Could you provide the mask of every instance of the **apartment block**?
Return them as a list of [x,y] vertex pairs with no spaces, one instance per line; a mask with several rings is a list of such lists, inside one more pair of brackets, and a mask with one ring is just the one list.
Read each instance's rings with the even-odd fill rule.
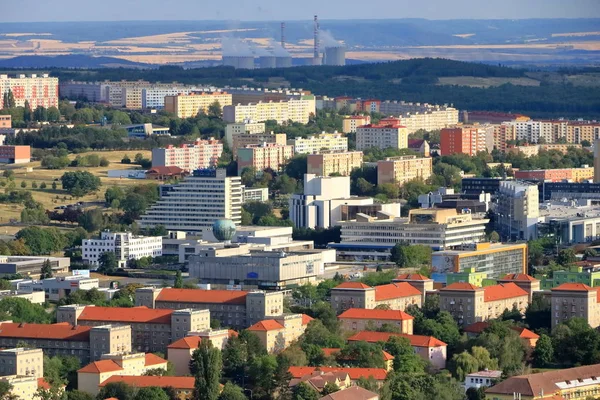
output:
[[240,177],[227,177],[224,169],[206,169],[195,171],[189,176],[185,177],[183,181],[171,186],[163,186],[161,197],[141,218],[138,222],[141,228],[148,228],[160,225],[171,231],[180,231],[197,234],[211,228],[216,219],[231,219],[237,225],[241,224],[241,208],[243,196]]
[[223,350],[230,337],[237,336],[237,332],[232,330],[224,329],[215,330],[211,329],[198,332],[190,332],[189,335],[170,344],[167,349],[167,357],[169,362],[173,364],[176,376],[180,376],[191,375],[189,366],[193,353],[199,346],[202,341],[210,341],[215,348]]
[[265,144],[272,144],[280,146],[287,146],[287,135],[284,133],[276,133],[270,132],[268,133],[246,133],[234,134],[232,137],[232,144],[230,148],[232,152],[233,157],[237,158],[239,149],[249,146],[259,146]]
[[339,314],[351,308],[366,309],[374,309],[379,306],[387,306],[392,310],[405,311],[408,306],[413,305],[422,306],[422,293],[415,287],[408,283],[404,282],[394,283],[372,287],[359,282],[345,282],[331,289],[331,295],[330,300],[332,308]]
[[283,314],[274,318],[260,321],[250,326],[247,330],[257,335],[264,347],[270,353],[278,353],[286,349],[290,344],[298,339],[304,332],[307,326],[313,319],[307,315],[303,314]]
[[278,316],[283,313],[283,292],[278,292],[215,290],[156,288],[141,288],[136,290],[135,299],[136,306],[144,306],[157,309],[180,309],[209,310],[211,318],[218,320],[225,326],[229,326],[238,329],[244,329],[268,317]]
[[14,95],[15,103],[16,107],[24,107],[26,100],[33,111],[38,107],[42,107],[46,108],[53,107],[58,107],[58,78],[51,77],[47,74],[32,74],[30,75],[20,74],[10,77],[5,74],[0,74],[0,109],[7,107],[3,102],[3,94],[10,92]]
[[141,90],[141,109],[165,109],[165,98],[168,96],[189,95],[196,92],[200,92],[204,89],[194,86],[186,86],[164,85],[155,84],[147,87],[143,87]]
[[540,291],[541,284],[539,280],[528,275],[524,273],[517,273],[515,274],[508,274],[504,276],[497,279],[497,283],[511,283],[511,282],[515,284],[528,293],[529,297],[529,302],[531,302],[533,297],[533,293]]
[[43,378],[44,374],[43,363],[44,354],[42,349],[34,348],[10,348],[6,349],[0,350],[0,376],[14,375],[23,376],[28,376],[38,378]]
[[392,282],[405,282],[409,284],[418,290],[421,294],[422,300],[422,304],[424,303],[427,292],[434,290],[434,280],[423,275],[415,273],[404,273],[406,274],[401,274],[392,280]]
[[248,120],[238,123],[230,123],[226,125],[225,132],[225,139],[227,144],[231,149],[233,146],[233,136],[243,134],[254,134],[265,133],[266,131],[265,122],[253,122]]
[[0,163],[14,164],[29,163],[31,158],[31,149],[29,145],[0,145]]
[[11,115],[0,115],[0,129],[10,129],[12,126],[12,119]]
[[373,147],[383,149],[391,147],[399,149],[408,148],[408,132],[406,127],[400,124],[400,120],[392,118],[383,119],[377,124],[371,124],[357,127],[356,134],[356,146],[357,150],[364,150]]
[[343,125],[342,132],[346,134],[351,133],[356,133],[357,128],[361,126],[367,125],[371,123],[371,117],[368,115],[357,115],[355,116],[350,116],[344,117],[342,123]]
[[287,160],[293,157],[293,146],[289,145],[280,145],[272,143],[264,143],[255,145],[248,145],[237,150],[237,157],[238,175],[241,175],[245,168],[254,168],[258,175],[267,169],[271,169],[275,171],[280,171],[285,164]]
[[577,317],[585,319],[592,328],[597,328],[600,324],[600,305],[598,288],[593,288],[585,284],[579,283],[565,283],[551,289],[551,303],[552,327],[567,321],[572,318]]
[[400,310],[383,310],[377,309],[349,308],[337,317],[340,322],[343,330],[353,332],[367,330],[379,329],[383,326],[391,326],[399,329],[401,334],[413,334],[413,322],[414,318],[410,315]]
[[46,382],[44,378],[37,378],[30,376],[8,375],[4,376],[0,376],[0,381],[8,383],[10,386],[10,390],[6,398],[17,400],[29,400],[37,397],[38,389],[47,389],[51,386]]
[[402,125],[406,126],[407,130],[409,134],[422,130],[430,132],[431,131],[439,130],[458,123],[458,110],[451,107],[443,107],[436,109],[429,109],[422,112],[407,113],[401,114],[400,118]]
[[150,309],[144,306],[129,308],[101,307],[77,305],[59,306],[57,317],[57,322],[67,322],[74,325],[93,326],[112,324],[125,324],[131,327],[132,348],[138,351],[149,352],[165,352],[168,346],[172,341],[180,339],[186,336],[188,332],[199,331],[210,328],[210,312],[206,310],[181,309],[177,310],[164,309]]
[[462,153],[470,156],[474,156],[479,152],[491,151],[493,147],[494,136],[493,131],[493,127],[489,126],[469,125],[461,125],[452,127],[445,128],[440,131],[440,152],[442,156]]
[[454,283],[439,290],[440,302],[440,309],[443,311],[448,311],[457,321],[461,325],[467,325],[500,317],[505,310],[511,311],[515,308],[522,313],[524,313],[529,303],[529,294],[514,283],[510,282],[481,288],[467,283]]
[[499,151],[506,152],[510,142],[516,140],[516,126],[513,124],[498,124],[493,126],[493,147]]
[[356,168],[360,168],[363,163],[363,151],[345,151],[343,152],[324,152],[320,154],[307,154],[307,174],[312,174],[318,176],[330,176],[333,174],[338,174],[344,176],[350,176],[351,172]]
[[389,158],[377,162],[377,181],[378,185],[389,183],[401,185],[409,181],[416,179],[426,180],[430,178],[433,172],[432,161],[430,157],[423,158],[412,155],[408,156],[404,156]]
[[90,102],[96,103],[99,102],[107,102],[107,89],[110,84],[109,82],[93,82],[71,81],[61,81],[59,84],[59,91],[60,97],[72,100],[82,99],[86,99]]
[[496,223],[496,228],[501,237],[505,238],[530,240],[536,239],[538,234],[537,229],[539,214],[539,194],[538,185],[523,181],[501,181],[499,187],[497,194]]
[[594,168],[585,166],[581,168],[561,169],[529,170],[523,170],[515,171],[515,179],[545,181],[558,182],[565,181],[580,182],[594,179]]
[[168,167],[172,166],[176,166],[188,172],[191,172],[198,169],[207,169],[216,167],[223,151],[223,144],[217,140],[197,140],[192,145],[184,144],[178,147],[170,145],[165,148],[156,148],[152,149],[152,166],[157,167],[164,166]]
[[252,103],[244,105],[240,104],[230,105],[223,107],[223,118],[226,123],[239,123],[250,120],[250,121],[263,122],[270,120],[275,120],[279,125],[289,121],[305,124],[309,122],[311,115],[316,114],[315,99],[313,95],[305,95],[298,99],[292,99],[285,101]]
[[223,108],[232,104],[232,95],[226,92],[195,92],[187,94],[180,94],[172,96],[164,96],[164,105],[165,111],[175,114],[180,118],[188,118],[197,116],[200,113],[207,113],[210,106],[216,102]]
[[567,143],[574,143],[581,144],[584,140],[594,144],[595,140],[600,138],[600,122],[579,122],[569,121],[566,127],[567,131],[566,135]]
[[162,236],[138,236],[128,232],[118,232],[102,231],[99,239],[84,239],[82,243],[82,258],[84,262],[95,266],[99,266],[99,261],[103,253],[108,252],[114,252],[121,268],[125,267],[128,260],[137,259],[144,257],[155,257],[162,256]]
[[288,144],[293,146],[294,150],[294,154],[316,154],[329,151],[338,152],[343,152],[348,150],[348,138],[336,132],[334,133],[323,133],[307,137],[309,138],[297,137],[288,141]]

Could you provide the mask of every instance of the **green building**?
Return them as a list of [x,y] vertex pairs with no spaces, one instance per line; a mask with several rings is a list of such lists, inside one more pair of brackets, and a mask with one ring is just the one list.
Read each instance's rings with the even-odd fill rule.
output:
[[482,287],[496,284],[496,280],[487,278],[487,272],[475,272],[475,268],[467,268],[462,272],[454,272],[445,274],[446,276],[446,285],[450,285],[457,282],[468,283],[480,287]]
[[541,290],[549,290],[564,283],[582,283],[592,287],[600,286],[600,270],[595,270],[591,268],[586,268],[575,266],[563,271],[555,271],[552,278],[544,276],[540,276],[541,286]]

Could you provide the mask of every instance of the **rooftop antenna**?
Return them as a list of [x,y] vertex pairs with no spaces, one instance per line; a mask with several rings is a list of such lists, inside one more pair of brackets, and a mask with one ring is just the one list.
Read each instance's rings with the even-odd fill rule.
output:
[[285,48],[285,33],[284,35],[285,29],[285,22],[281,22],[281,47],[284,48]]
[[315,59],[319,57],[319,41],[318,37],[319,31],[319,26],[318,17],[316,14],[314,17],[314,57]]

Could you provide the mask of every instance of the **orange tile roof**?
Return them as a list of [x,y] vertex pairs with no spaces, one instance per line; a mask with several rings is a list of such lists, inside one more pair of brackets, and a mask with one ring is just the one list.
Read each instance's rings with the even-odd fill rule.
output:
[[[338,353],[342,350],[339,348],[322,348],[323,354],[327,357],[333,356]],[[382,350],[384,361],[394,360],[394,356],[383,350]]]
[[233,337],[238,337],[239,335],[239,333],[234,330],[230,329],[229,328],[228,333],[230,338]]
[[197,336],[189,336],[178,340],[170,344],[167,348],[170,349],[194,349],[198,348],[201,341],[201,338]]
[[149,366],[167,363],[167,360],[164,359],[152,353],[146,353],[145,356],[145,366]]
[[89,342],[89,333],[92,327],[78,325],[74,327],[69,324],[40,324],[18,323],[2,323],[0,326],[0,338],[4,337],[9,338],[38,339],[44,339],[63,340]]
[[377,286],[375,288],[375,300],[380,301],[397,298],[413,296],[421,296],[421,292],[413,286],[406,282],[399,282],[385,285]]
[[246,305],[246,296],[248,292],[242,291],[214,290],[188,289],[163,288],[155,301],[187,303],[210,303],[229,304]]
[[581,283],[564,283],[550,290],[553,291],[588,291],[586,292],[597,290],[597,288],[593,288],[585,284]]
[[528,329],[527,328],[514,326],[515,327],[511,327],[511,328],[519,333],[519,337],[525,339],[539,339],[540,336],[537,334]]
[[310,322],[314,320],[315,319],[305,314],[302,314],[302,325],[308,325]]
[[352,308],[345,311],[337,317],[340,319],[358,319],[381,320],[388,320],[397,321],[412,320],[415,318],[410,315],[400,310],[388,310],[370,309]]
[[109,359],[105,360],[99,360],[91,363],[82,368],[77,371],[79,373],[88,373],[97,374],[109,372],[120,371],[124,369],[114,361]]
[[[490,323],[481,321],[483,322],[477,322],[473,324],[464,327],[463,331],[469,333],[479,334],[481,333],[490,326]],[[538,339],[539,335],[526,328],[517,326],[510,326],[510,328],[518,333],[520,338],[527,339]]]
[[344,282],[339,285],[333,288],[334,289],[370,289],[371,287],[363,283],[359,282]]
[[478,334],[482,332],[491,325],[487,322],[480,321],[466,326],[463,329],[464,332]]
[[517,297],[528,296],[527,292],[512,282],[490,286],[484,287],[484,302],[496,301],[504,299],[514,298]]
[[440,347],[447,346],[447,344],[436,338],[431,336],[413,335],[383,332],[365,331],[361,331],[348,338],[348,341],[364,341],[372,343],[381,342],[385,342],[389,340],[389,338],[394,336],[407,338],[413,347]]
[[150,309],[144,306],[128,308],[129,307],[108,307],[86,306],[78,319],[80,321],[94,321],[111,322],[136,323],[170,324],[173,310],[167,309]]
[[284,327],[280,323],[273,319],[268,319],[270,320],[263,320],[256,323],[247,329],[249,331],[268,331],[273,330],[284,329]]
[[355,368],[333,367],[299,367],[293,366],[288,369],[293,378],[300,378],[310,374],[317,370],[324,372],[338,372],[347,373],[350,377],[351,380],[356,380],[362,377],[368,379],[371,375],[376,380],[385,380],[387,376],[387,371],[382,368]]
[[422,281],[429,280],[431,279],[423,275],[415,273],[405,273],[407,274],[402,274],[397,276],[395,279],[400,280],[415,280]]
[[519,274],[508,274],[506,275],[502,278],[499,280],[522,281],[528,281],[535,282],[539,280],[535,278],[526,274],[521,273]]
[[177,390],[193,390],[195,378],[193,377],[171,376],[117,376],[115,375],[104,381],[98,386],[103,387],[110,383],[123,382],[131,386],[138,387],[159,387],[164,388],[170,386]]
[[51,389],[51,387],[50,383],[45,380],[45,378],[41,377],[42,378],[38,378],[37,382],[38,386],[38,389],[42,389],[49,390]]
[[451,284],[440,289],[441,290],[445,291],[446,290],[450,291],[451,290],[456,290],[473,291],[478,289],[480,288],[476,286],[469,283],[463,282],[456,282]]

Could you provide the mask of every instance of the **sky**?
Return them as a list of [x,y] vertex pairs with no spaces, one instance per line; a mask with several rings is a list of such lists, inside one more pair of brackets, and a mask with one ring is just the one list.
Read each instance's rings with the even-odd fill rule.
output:
[[366,2],[362,0],[224,0],[220,1],[206,0],[104,0],[100,1],[82,0],[0,0],[2,7],[0,14],[0,22],[100,21],[145,20],[229,20],[252,21],[304,20],[314,14],[318,14],[320,19],[366,19],[397,18],[460,19],[574,18],[589,17],[600,18],[600,0],[432,0],[426,1],[404,0],[370,0]]

